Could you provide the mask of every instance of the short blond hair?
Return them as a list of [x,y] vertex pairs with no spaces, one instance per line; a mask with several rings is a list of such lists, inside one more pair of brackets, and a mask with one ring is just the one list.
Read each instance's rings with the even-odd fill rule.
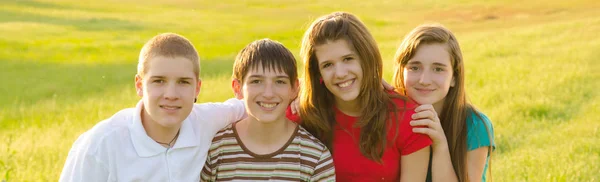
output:
[[147,72],[147,68],[149,65],[148,60],[155,57],[161,56],[174,58],[175,57],[182,57],[187,59],[191,61],[193,65],[193,70],[196,78],[199,78],[200,70],[199,57],[197,51],[191,42],[186,38],[180,35],[173,33],[163,33],[154,37],[147,42],[145,44],[141,50],[139,57],[137,70],[137,74],[142,77]]

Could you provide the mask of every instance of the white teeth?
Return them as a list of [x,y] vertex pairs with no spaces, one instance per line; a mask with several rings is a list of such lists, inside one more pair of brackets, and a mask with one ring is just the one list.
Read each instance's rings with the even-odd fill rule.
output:
[[353,82],[353,80],[351,80],[338,84],[338,86],[343,88],[348,86],[352,84]]
[[272,103],[274,104],[268,104],[260,102],[259,101],[259,105],[266,108],[272,108],[276,106],[278,104]]
[[162,106],[162,108],[167,109],[177,109],[180,107],[172,106]]

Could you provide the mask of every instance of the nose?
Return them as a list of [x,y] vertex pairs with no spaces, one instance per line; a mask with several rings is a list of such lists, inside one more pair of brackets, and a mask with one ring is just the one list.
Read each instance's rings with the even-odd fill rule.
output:
[[423,85],[427,85],[431,84],[430,74],[429,71],[424,71],[420,73],[419,78],[419,84]]
[[334,74],[336,78],[344,78],[348,75],[348,71],[346,67],[345,66],[341,64],[337,64],[336,66],[335,64],[335,70],[334,68],[335,73]]
[[165,88],[163,97],[168,100],[175,100],[179,99],[179,94],[176,83],[169,83],[171,84],[167,84],[167,86]]
[[274,93],[273,86],[274,88],[274,82],[269,82],[265,85],[262,96],[266,99],[269,99],[274,98],[275,94]]

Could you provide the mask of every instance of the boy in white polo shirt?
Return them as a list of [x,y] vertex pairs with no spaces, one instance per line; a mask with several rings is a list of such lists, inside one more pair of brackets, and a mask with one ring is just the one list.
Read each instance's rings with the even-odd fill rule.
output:
[[140,52],[138,68],[138,72],[135,78],[135,85],[137,93],[142,98],[135,108],[121,110],[111,117],[99,123],[90,130],[81,135],[73,145],[61,174],[60,181],[199,181],[202,168],[212,139],[216,132],[230,123],[242,119],[245,115],[243,103],[236,99],[231,99],[223,103],[194,104],[195,98],[199,93],[201,84],[199,77],[199,60],[197,51],[187,39],[177,34],[165,33],[156,36],[146,43]]

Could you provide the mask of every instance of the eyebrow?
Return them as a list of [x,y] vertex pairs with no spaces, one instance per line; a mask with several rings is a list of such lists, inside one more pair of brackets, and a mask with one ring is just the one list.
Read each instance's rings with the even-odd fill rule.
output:
[[353,52],[350,53],[342,56],[340,56],[344,58],[347,57],[355,56],[357,55]]
[[[353,52],[346,54],[342,56],[339,57],[343,58],[352,57],[357,57],[357,54]],[[325,63],[332,61],[330,60],[326,60],[321,63],[318,65],[321,65]]]
[[[418,65],[423,64],[419,61],[410,61],[406,64],[409,65]],[[448,67],[448,65],[442,63],[436,62],[434,62],[433,65],[437,66]]]
[[[168,77],[163,76],[152,76],[149,78],[154,79],[164,79]],[[179,77],[176,79],[184,80],[193,79],[192,77]]]

